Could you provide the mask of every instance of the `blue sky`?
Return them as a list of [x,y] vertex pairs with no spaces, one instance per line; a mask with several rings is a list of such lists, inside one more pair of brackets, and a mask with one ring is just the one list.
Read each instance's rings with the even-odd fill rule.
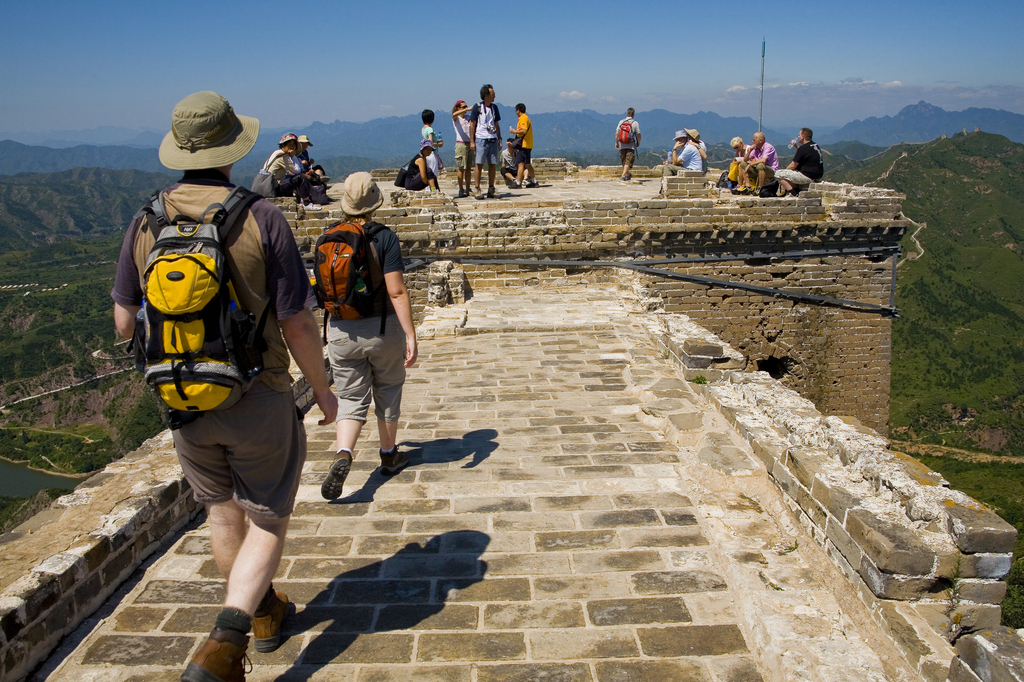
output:
[[226,96],[239,113],[256,116],[267,128],[337,120],[357,121],[449,107],[459,98],[472,101],[484,81],[494,84],[500,103],[526,102],[532,112],[589,109],[605,112],[662,108],[682,113],[711,110],[725,116],[757,116],[761,37],[767,37],[764,115],[765,126],[842,124],[860,117],[889,115],[922,99],[948,110],[990,106],[1024,114],[1024,70],[1020,66],[1020,43],[1024,30],[1024,2],[967,3],[935,0],[790,3],[569,0],[554,2],[314,2],[111,0],[32,3],[0,0],[6,30],[0,51],[0,130],[11,132],[93,128],[100,125],[166,129],[173,104],[191,92],[212,89]]

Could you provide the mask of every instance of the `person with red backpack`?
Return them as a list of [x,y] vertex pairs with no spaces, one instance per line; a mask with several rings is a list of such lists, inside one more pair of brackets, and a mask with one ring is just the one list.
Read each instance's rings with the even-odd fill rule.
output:
[[627,116],[617,125],[615,136],[615,148],[619,150],[620,160],[623,165],[622,180],[627,181],[631,179],[631,169],[635,161],[635,153],[640,145],[641,135],[639,124],[633,119],[635,111],[632,107],[627,109]]
[[337,458],[321,485],[321,495],[328,500],[338,499],[350,470],[355,446],[367,417],[371,396],[374,402],[380,442],[381,473],[391,476],[409,464],[409,457],[397,448],[397,429],[406,370],[417,361],[418,350],[409,294],[404,283],[404,263],[397,234],[371,219],[384,200],[370,173],[357,172],[346,179],[341,200],[345,220],[328,228],[318,241],[316,249],[316,293],[325,311],[325,336],[339,404],[337,419]]

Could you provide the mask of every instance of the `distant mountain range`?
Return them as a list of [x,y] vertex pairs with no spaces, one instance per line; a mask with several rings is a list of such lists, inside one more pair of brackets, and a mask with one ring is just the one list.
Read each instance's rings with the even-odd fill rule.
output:
[[0,132],[0,140],[13,140],[28,145],[37,145],[58,149],[83,145],[116,146],[127,146],[141,148],[157,148],[167,131],[144,128],[139,129],[109,126],[101,126],[93,129],[37,132]]
[[949,112],[923,101],[913,105],[907,106],[894,116],[876,117],[853,121],[832,133],[818,136],[818,141],[825,143],[846,140],[856,140],[870,145],[887,146],[904,142],[912,143],[929,141],[944,134],[951,135],[963,130],[972,131],[977,127],[982,131],[1002,135],[1015,142],[1024,143],[1024,116],[1007,111],[984,108],[971,108],[957,112]]
[[30,146],[10,140],[1,140],[0,145],[0,176],[21,173],[46,173],[57,172],[79,167],[93,167],[115,169],[135,169],[150,172],[169,172],[159,161],[156,148],[142,149],[123,146],[105,146],[83,145],[67,148],[56,149],[43,146]]

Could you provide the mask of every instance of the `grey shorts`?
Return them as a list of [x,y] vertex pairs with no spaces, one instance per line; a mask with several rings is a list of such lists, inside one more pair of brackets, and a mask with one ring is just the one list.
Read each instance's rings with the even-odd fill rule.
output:
[[812,183],[812,179],[795,170],[781,169],[775,172],[775,177],[785,180],[794,185],[808,185]]
[[226,410],[206,412],[201,418],[172,432],[180,464],[198,502],[206,504],[225,502],[233,498],[251,517],[268,520],[285,518],[291,514],[306,455],[306,436],[303,424],[299,421],[292,393],[276,392],[258,380],[237,404]]
[[405,335],[395,315],[388,317],[384,335],[380,335],[380,317],[354,320],[329,319],[327,352],[331,363],[339,406],[338,419],[351,419],[365,422],[372,395],[375,416],[386,423],[399,420],[402,394],[406,373],[404,365],[406,346]]
[[482,165],[487,164],[494,165],[498,165],[499,161],[498,140],[495,138],[476,138],[476,149],[475,160],[477,165]]

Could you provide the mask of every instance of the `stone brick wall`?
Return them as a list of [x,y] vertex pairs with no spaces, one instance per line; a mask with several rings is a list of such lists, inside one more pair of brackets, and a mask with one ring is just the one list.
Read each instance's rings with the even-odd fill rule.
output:
[[[743,436],[796,517],[857,590],[873,617],[899,643],[909,662],[926,679],[959,681],[978,680],[973,671],[1004,669],[1019,666],[1024,657],[1024,645],[1013,631],[998,628],[1017,531],[990,509],[954,489],[941,476],[910,457],[888,450],[888,441],[849,418],[826,417],[814,405],[762,372],[745,373],[740,353],[681,314],[667,313],[643,319],[653,341],[679,363],[688,379],[703,376],[709,383],[693,385]],[[997,628],[957,642],[961,655],[950,671],[948,643],[962,633]],[[685,421],[676,420],[679,429],[687,429]]]
[[[398,233],[408,259],[536,259],[539,265],[464,264],[467,290],[611,280],[627,283],[639,276],[628,270],[587,266],[587,261],[719,256],[728,260],[660,266],[676,272],[881,305],[890,303],[892,261],[883,255],[805,255],[815,251],[897,246],[909,223],[900,214],[902,197],[892,191],[831,183],[818,183],[797,197],[767,199],[711,195],[701,172],[662,180],[667,192],[697,192],[700,196],[632,201],[539,201],[463,213],[447,196],[392,191],[390,205],[376,215]],[[665,311],[686,313],[746,355],[752,366],[767,369],[829,414],[851,415],[883,433],[888,423],[891,322],[884,316],[802,303],[726,288],[713,288],[640,274]],[[407,277],[418,321],[428,297],[426,271],[412,270]],[[310,245],[328,221],[324,215],[295,219],[300,245]],[[545,266],[543,261],[573,261],[581,264]],[[795,253],[787,258],[768,258],[769,253]]]

